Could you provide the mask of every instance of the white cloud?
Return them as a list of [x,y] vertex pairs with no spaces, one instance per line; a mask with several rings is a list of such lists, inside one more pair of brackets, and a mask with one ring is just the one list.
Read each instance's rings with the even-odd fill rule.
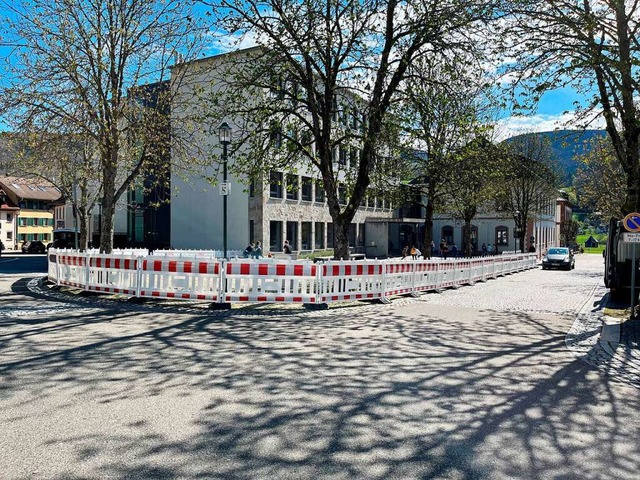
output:
[[[495,130],[496,136],[499,141],[519,134],[528,133],[550,131],[561,129],[581,129],[584,122],[582,118],[579,122],[574,112],[551,115],[547,115],[537,114],[529,116],[512,116],[496,121]],[[597,117],[594,121],[589,123],[589,128],[604,128],[604,121],[601,117]]]

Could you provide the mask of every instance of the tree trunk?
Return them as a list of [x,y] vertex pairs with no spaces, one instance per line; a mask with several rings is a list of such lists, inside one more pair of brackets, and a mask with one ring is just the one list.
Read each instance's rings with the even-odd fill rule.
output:
[[425,232],[422,251],[423,255],[423,258],[431,258],[431,243],[433,240],[433,227],[434,203],[432,198],[428,198],[427,202],[424,222]]
[[465,218],[464,239],[463,238],[464,246],[464,251],[465,257],[472,257],[473,248],[471,240],[471,224],[473,217],[469,218]]
[[333,225],[334,229],[334,260],[348,260],[350,259],[348,247],[348,232],[350,223],[341,217],[337,217],[334,221]]
[[77,222],[79,226],[79,232],[78,247],[80,251],[86,251],[88,244],[88,234],[89,216],[86,205],[80,205],[77,210],[78,210]]
[[115,168],[110,168],[108,163],[103,169],[103,193],[102,214],[101,225],[100,248],[100,253],[111,253],[113,249],[114,222],[115,210],[115,204],[117,200],[115,197],[115,186],[116,172]]

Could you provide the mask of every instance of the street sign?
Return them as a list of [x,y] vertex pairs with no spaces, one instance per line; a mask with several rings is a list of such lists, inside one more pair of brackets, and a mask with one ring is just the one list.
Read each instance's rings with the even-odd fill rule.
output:
[[219,189],[220,195],[225,196],[229,195],[230,193],[230,189],[231,185],[230,182],[222,182],[221,184],[220,182]]
[[640,213],[634,212],[625,216],[622,222],[625,229],[630,232],[640,232]]
[[640,233],[623,233],[623,242],[626,243],[640,243]]

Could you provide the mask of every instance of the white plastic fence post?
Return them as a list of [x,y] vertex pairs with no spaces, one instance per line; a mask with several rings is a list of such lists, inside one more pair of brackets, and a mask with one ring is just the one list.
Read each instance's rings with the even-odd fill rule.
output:
[[386,291],[387,279],[387,264],[388,260],[384,260],[383,262],[382,260],[382,285],[381,300],[383,303],[387,301]]
[[[89,282],[90,274],[90,264],[91,254],[85,254],[85,264],[84,285],[84,291],[88,291]],[[79,251],[77,254],[80,255]]]
[[225,303],[226,295],[227,294],[226,289],[226,259],[220,259],[219,276],[219,284],[218,288],[219,290],[218,299],[217,303]]
[[141,292],[142,274],[142,270],[144,259],[143,257],[139,257],[135,260],[137,261],[136,272],[136,285],[135,292],[136,290],[135,296],[140,299]]
[[60,272],[59,259],[58,252],[56,249],[55,253],[56,265],[56,282],[57,286],[60,286]]
[[316,263],[315,287],[315,299],[314,303],[319,305],[321,299],[322,277],[322,263]]

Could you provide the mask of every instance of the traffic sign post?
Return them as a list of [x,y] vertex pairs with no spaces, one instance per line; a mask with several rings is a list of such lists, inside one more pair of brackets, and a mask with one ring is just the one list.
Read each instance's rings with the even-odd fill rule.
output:
[[631,318],[634,318],[635,300],[636,264],[636,244],[640,242],[640,213],[634,212],[625,216],[622,222],[624,227],[629,233],[623,233],[623,241],[627,243],[632,243],[631,287],[630,312]]

